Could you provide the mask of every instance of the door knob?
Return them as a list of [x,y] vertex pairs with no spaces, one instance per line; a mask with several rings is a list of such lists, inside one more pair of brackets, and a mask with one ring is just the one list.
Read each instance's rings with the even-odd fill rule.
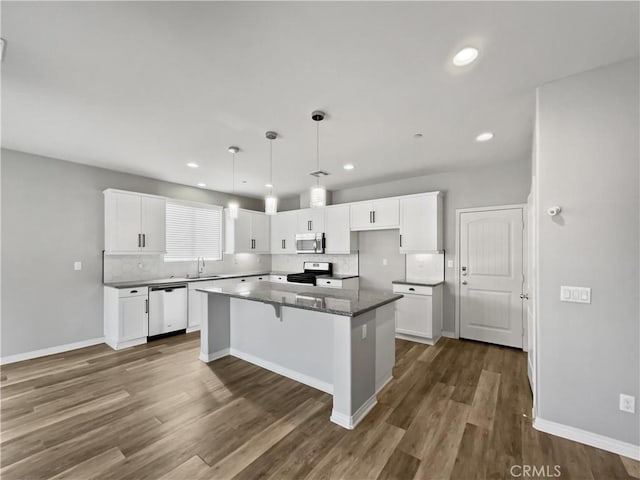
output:
[[465,280],[463,280],[462,283],[462,285],[467,285],[468,282]]
[[523,299],[524,299],[528,300],[529,298],[528,294],[524,293],[526,294],[520,294],[520,298]]

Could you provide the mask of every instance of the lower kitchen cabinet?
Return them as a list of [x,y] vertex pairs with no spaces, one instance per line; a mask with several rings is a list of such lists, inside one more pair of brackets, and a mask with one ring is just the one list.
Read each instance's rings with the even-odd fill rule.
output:
[[400,284],[393,284],[393,292],[404,295],[404,297],[396,302],[396,337],[399,338],[432,345],[436,343],[442,335],[442,285],[431,287],[422,285]]
[[359,277],[354,277],[352,278],[341,279],[327,278],[316,278],[316,286],[321,287],[329,288],[352,289],[357,289],[359,285]]
[[127,289],[118,289],[104,286],[104,325],[105,343],[117,350],[140,344],[146,343],[148,332],[148,287],[139,287]]

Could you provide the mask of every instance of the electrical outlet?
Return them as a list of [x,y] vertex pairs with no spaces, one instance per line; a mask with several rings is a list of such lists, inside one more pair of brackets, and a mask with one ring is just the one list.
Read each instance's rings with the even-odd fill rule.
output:
[[620,394],[619,401],[619,410],[630,413],[635,413],[635,397],[630,395]]
[[447,263],[447,267],[450,268],[454,268],[454,261],[452,260],[448,260]]
[[77,261],[75,262],[74,263],[74,270],[78,271],[82,270],[82,262],[78,261]]
[[383,266],[387,266],[388,264],[388,259],[384,258],[382,260],[382,264]]
[[364,324],[362,327],[362,339],[366,339],[367,337],[367,324]]

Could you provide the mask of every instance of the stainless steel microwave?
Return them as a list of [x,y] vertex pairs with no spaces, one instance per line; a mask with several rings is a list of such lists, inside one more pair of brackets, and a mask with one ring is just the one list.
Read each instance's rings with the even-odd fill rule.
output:
[[306,233],[302,234],[296,234],[296,250],[298,254],[323,254],[325,250],[325,240],[324,233]]

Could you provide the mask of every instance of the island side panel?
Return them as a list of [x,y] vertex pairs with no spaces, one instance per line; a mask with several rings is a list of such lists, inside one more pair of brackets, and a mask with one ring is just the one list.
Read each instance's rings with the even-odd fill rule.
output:
[[204,320],[201,325],[201,334],[200,332],[201,345],[200,360],[207,363],[230,354],[230,302],[231,298],[225,295],[199,292],[204,296],[203,303],[203,314]]
[[334,423],[349,429],[353,429],[377,403],[375,394],[376,374],[376,311],[372,310],[356,317],[350,317],[334,315],[334,349],[333,354],[334,388],[333,408],[331,418]]
[[333,315],[320,312],[269,304],[248,300],[231,298],[231,336],[230,353],[234,356],[328,393],[333,393]]
[[375,379],[376,383],[376,395],[393,377],[393,368],[395,364],[395,308],[396,302],[379,307],[376,311],[376,375]]

